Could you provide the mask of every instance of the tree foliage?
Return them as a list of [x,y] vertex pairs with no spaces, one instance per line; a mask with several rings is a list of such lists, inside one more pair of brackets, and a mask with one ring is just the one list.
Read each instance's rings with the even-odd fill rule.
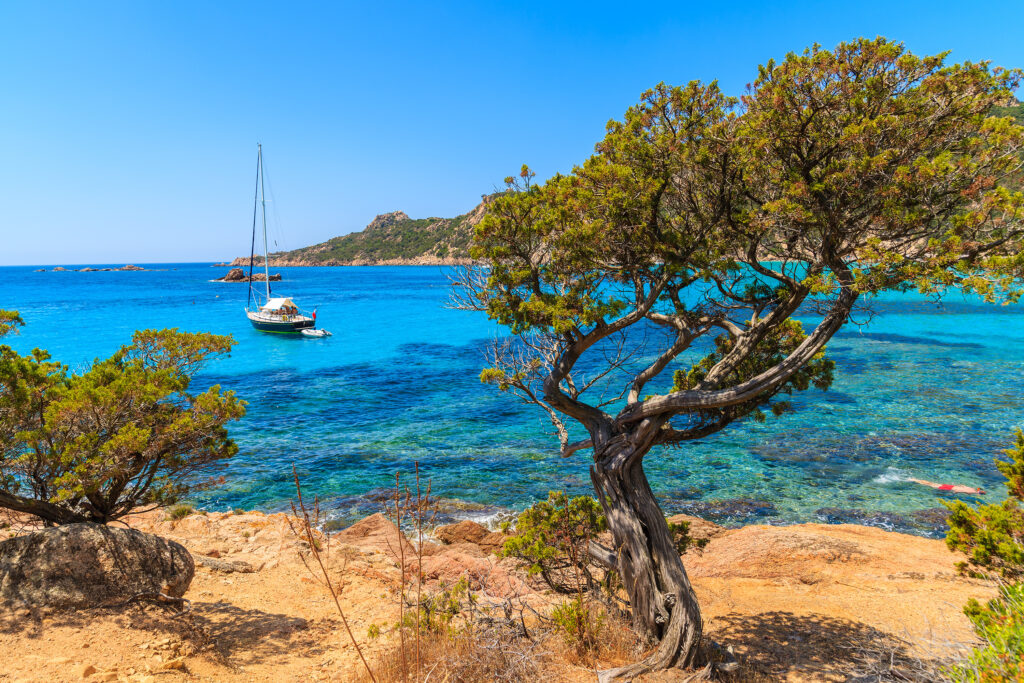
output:
[[10,333],[17,333],[17,328],[24,325],[24,321],[20,316],[17,311],[0,310],[0,338]]
[[225,424],[244,415],[244,402],[215,386],[196,394],[189,391],[192,378],[209,359],[229,352],[234,341],[230,337],[173,330],[145,330],[134,333],[132,344],[124,346],[108,359],[95,361],[85,373],[74,374],[39,348],[23,357],[8,346],[0,346],[0,506],[35,515],[49,523],[110,522],[138,508],[171,504],[198,484],[197,476],[210,473],[212,468],[238,450],[228,437]]
[[[954,289],[994,302],[1019,301],[1024,273],[1024,194],[1018,189],[1024,128],[992,111],[1011,102],[1022,72],[995,68],[986,62],[947,64],[945,54],[921,57],[884,38],[846,42],[829,51],[816,46],[761,66],[745,95],[730,98],[715,83],[659,84],[608,128],[592,156],[568,173],[538,184],[527,166],[490,205],[477,229],[471,255],[487,264],[462,276],[460,303],[505,325],[517,338],[494,344],[481,379],[544,409],[559,435],[563,455],[592,449],[591,476],[615,540],[618,563],[638,625],[652,636],[676,638],[652,655],[661,666],[690,661],[700,630],[696,601],[641,466],[650,450],[708,436],[796,391],[830,384],[834,367],[823,354],[828,340],[879,293],[915,290],[936,298]],[[638,675],[641,668],[615,674]]]

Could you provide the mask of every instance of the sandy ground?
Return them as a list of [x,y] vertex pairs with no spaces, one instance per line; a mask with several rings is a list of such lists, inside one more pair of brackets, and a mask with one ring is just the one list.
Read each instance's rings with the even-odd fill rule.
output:
[[[26,610],[0,612],[0,681],[347,681],[356,680],[362,670],[328,592],[301,561],[309,547],[292,533],[286,515],[212,513],[170,522],[157,512],[128,519],[131,526],[182,542],[199,561],[187,596],[192,612],[182,617],[156,605],[49,615]],[[956,576],[953,556],[941,542],[851,525],[801,525],[788,527],[749,527],[717,534],[702,553],[684,558],[702,606],[706,632],[717,642],[732,647],[756,680],[841,681],[888,647],[899,656],[934,656],[971,640],[971,630],[960,609],[969,597],[986,598],[993,592],[986,584]],[[372,519],[357,530],[333,536],[326,545],[331,575],[342,588],[341,602],[352,630],[371,663],[395,645],[388,629],[398,620],[396,543],[389,542],[383,521]],[[433,586],[466,575],[485,601],[514,597],[542,609],[555,599],[530,587],[507,561],[499,562],[472,542],[429,546],[424,568]],[[563,663],[551,680],[595,680],[587,669]]]

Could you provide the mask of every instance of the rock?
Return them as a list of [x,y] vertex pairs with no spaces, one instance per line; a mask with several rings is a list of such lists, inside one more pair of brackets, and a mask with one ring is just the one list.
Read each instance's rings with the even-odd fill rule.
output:
[[59,266],[53,269],[53,272],[67,272],[67,269],[63,267]]
[[409,562],[415,553],[414,548],[402,532],[388,519],[382,513],[376,513],[335,534],[335,538],[340,541],[364,550],[370,550],[384,553],[397,560],[399,556],[400,547],[404,548],[405,558]]
[[181,544],[135,530],[92,524],[67,524],[12,538],[0,543],[0,605],[17,606],[26,605],[59,608],[88,608],[118,603],[142,592],[162,592],[172,597],[182,597],[194,576],[194,563],[188,551]]
[[86,267],[84,268],[78,269],[78,272],[98,272],[98,269],[90,267]]
[[34,272],[46,272],[46,270],[45,268],[41,268],[39,269],[35,269]]
[[[241,268],[233,268],[222,278],[215,280],[221,282],[246,282],[250,281],[248,277]],[[265,273],[253,273],[251,280],[253,282],[263,282],[267,281],[267,277]],[[268,277],[270,281],[280,281],[282,278],[280,274],[272,274]]]
[[81,674],[81,678],[85,679],[98,672],[97,671],[96,667],[92,665],[87,665],[82,668]]
[[464,520],[456,524],[440,526],[435,529],[433,534],[435,538],[448,545],[459,543],[470,543],[478,546],[488,553],[498,553],[502,548],[506,538],[504,534],[491,531],[479,523],[469,520]]
[[514,562],[508,560],[499,562],[493,557],[484,555],[478,546],[462,543],[446,547],[439,553],[423,558],[423,579],[428,582],[436,582],[440,586],[451,586],[461,579],[466,579],[471,590],[484,592],[495,597],[504,598],[529,592],[514,570]]
[[215,571],[226,573],[252,573],[256,570],[252,565],[245,561],[220,559],[210,556],[197,555],[194,559],[197,565],[203,566]]
[[141,267],[131,264],[127,264],[117,269],[119,271],[143,271],[147,269]]
[[680,524],[684,522],[689,522],[689,536],[696,540],[710,539],[725,531],[724,527],[699,517],[685,514],[678,514],[667,518],[667,522],[671,524]]

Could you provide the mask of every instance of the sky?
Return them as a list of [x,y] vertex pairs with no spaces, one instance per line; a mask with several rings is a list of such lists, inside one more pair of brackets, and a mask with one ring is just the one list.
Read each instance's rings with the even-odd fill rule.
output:
[[464,214],[526,162],[543,178],[569,170],[589,156],[610,118],[617,118],[654,84],[717,79],[726,93],[740,95],[760,64],[816,43],[829,47],[857,37],[883,35],[922,55],[949,50],[954,61],[987,59],[1001,66],[1024,67],[1024,1],[960,2],[629,2],[531,3],[248,2],[0,0],[0,266],[215,261],[246,254],[251,230],[256,144],[263,143],[274,248],[293,249],[361,229],[378,213],[401,210],[415,218]]

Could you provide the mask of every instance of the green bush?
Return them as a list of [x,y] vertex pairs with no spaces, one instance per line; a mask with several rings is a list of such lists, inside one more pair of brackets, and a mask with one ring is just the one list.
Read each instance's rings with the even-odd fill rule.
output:
[[562,635],[567,645],[571,647],[580,655],[595,651],[599,644],[599,639],[604,623],[604,615],[593,606],[578,597],[562,603],[552,610],[551,617],[556,631]]
[[680,555],[684,555],[692,548],[701,550],[709,543],[710,539],[706,538],[697,539],[690,536],[690,522],[685,520],[678,523],[668,522],[669,530],[675,542],[677,550]]
[[965,608],[965,612],[972,622],[977,633],[985,642],[984,646],[976,649],[963,661],[950,668],[947,672],[951,679],[957,683],[994,683],[1006,681],[1024,681],[1024,583],[1001,586],[999,597],[983,605],[972,599]]
[[968,557],[967,562],[960,565],[961,570],[976,575],[997,575],[1004,579],[1015,580],[1024,575],[1024,511],[1020,505],[1024,498],[1024,431],[1017,430],[1015,447],[1004,451],[1011,458],[1007,461],[996,461],[996,465],[1006,478],[1010,497],[1002,503],[981,505],[976,508],[959,501],[945,504],[951,511],[946,541],[951,550],[964,552]]
[[517,518],[512,536],[506,540],[502,552],[503,556],[516,558],[525,565],[530,575],[540,575],[547,585],[557,592],[574,594],[582,590],[594,590],[599,584],[595,576],[598,568],[590,559],[588,546],[607,526],[598,501],[585,495],[570,499],[564,492],[552,491],[546,501],[539,502],[523,511]]
[[167,511],[167,518],[171,520],[180,520],[196,512],[192,505],[182,503],[170,507]]
[[1002,503],[971,507],[962,502],[947,504],[951,511],[947,543],[950,549],[965,552],[969,560],[959,564],[961,571],[974,575],[995,577],[1016,583],[1001,583],[998,597],[983,605],[972,598],[964,610],[984,644],[946,672],[957,683],[995,683],[1005,681],[1024,681],[1024,583],[1019,582],[1024,573],[1024,517],[1020,505],[1024,498],[1024,431],[1017,430],[1015,447],[1005,451],[1009,461],[997,461],[997,466],[1006,478],[1010,497]]

